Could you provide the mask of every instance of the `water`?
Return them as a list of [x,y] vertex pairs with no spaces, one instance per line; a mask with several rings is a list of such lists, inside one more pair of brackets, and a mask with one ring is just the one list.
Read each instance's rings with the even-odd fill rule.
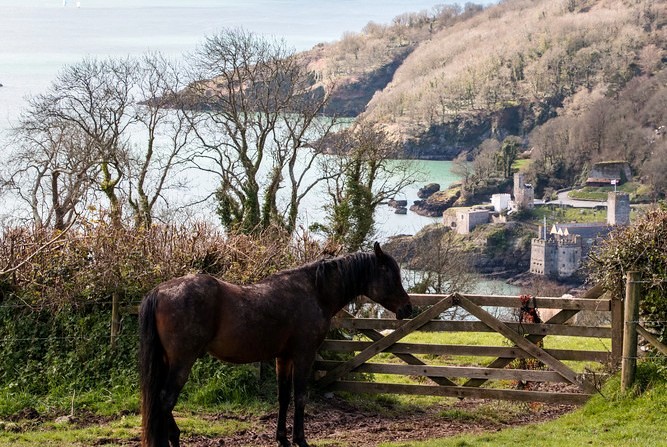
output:
[[[21,110],[26,107],[26,97],[43,92],[64,65],[76,63],[86,57],[121,57],[141,54],[147,51],[158,51],[175,58],[195,49],[203,39],[224,27],[241,27],[260,34],[285,39],[286,43],[297,51],[308,49],[320,42],[336,41],[347,31],[360,31],[368,22],[389,23],[397,15],[410,11],[431,10],[436,4],[453,3],[433,0],[292,0],[80,0],[81,7],[77,9],[75,0],[68,0],[65,7],[62,0],[0,0],[0,83],[4,85],[0,90],[0,138],[12,126]],[[435,220],[410,213],[406,216],[395,216],[392,209],[382,207],[377,218],[383,235],[410,233]],[[426,175],[423,180],[439,182],[444,187],[453,181],[449,162],[421,162]],[[405,191],[406,198],[414,200],[419,184]],[[476,1],[487,5],[494,1]]]
[[359,32],[370,20],[379,23],[390,23],[395,16],[408,11],[431,10],[435,5],[449,2],[434,0],[270,0],[81,0],[81,7],[77,9],[75,0],[68,0],[65,8],[62,0],[0,0],[0,82],[5,86],[0,89],[0,129],[6,129],[24,104],[24,96],[42,92],[63,65],[75,63],[88,55],[97,57],[136,55],[152,50],[176,57],[193,50],[203,39],[225,27],[241,27],[260,34],[285,39],[287,44],[297,50],[306,50],[318,43],[337,40],[347,31]]
[[[442,218],[436,218],[421,216],[409,210],[406,215],[398,215],[394,213],[395,209],[386,205],[380,205],[376,213],[376,222],[382,238],[387,237],[405,234],[414,234],[426,225],[434,223],[441,222]],[[419,172],[418,179],[416,183],[405,188],[400,195],[396,196],[396,199],[404,199],[408,200],[408,207],[416,200],[418,200],[417,192],[424,184],[433,182],[440,184],[442,190],[459,179],[451,172],[452,162],[448,161],[428,161],[420,160],[414,162],[416,170]]]

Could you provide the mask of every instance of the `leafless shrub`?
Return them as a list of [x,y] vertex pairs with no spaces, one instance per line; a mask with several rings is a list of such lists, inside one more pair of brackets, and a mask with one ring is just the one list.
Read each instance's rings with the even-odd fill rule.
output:
[[317,244],[304,234],[300,239],[288,236],[283,230],[270,228],[255,236],[227,234],[211,224],[202,222],[186,226],[168,225],[154,225],[146,229],[137,229],[127,226],[119,228],[104,222],[85,221],[49,245],[57,233],[47,230],[32,230],[25,228],[6,229],[0,237],[0,262],[2,290],[9,291],[4,298],[37,308],[71,306],[108,302],[112,293],[119,293],[126,304],[135,303],[149,290],[157,284],[171,278],[192,273],[208,273],[229,281],[239,283],[255,282],[276,271],[296,266],[316,258],[320,252]]

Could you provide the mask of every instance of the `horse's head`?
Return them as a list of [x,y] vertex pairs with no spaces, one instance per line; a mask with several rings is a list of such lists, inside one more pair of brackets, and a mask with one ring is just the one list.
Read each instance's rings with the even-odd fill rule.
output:
[[412,311],[412,307],[409,296],[403,287],[401,278],[400,269],[397,262],[391,256],[384,253],[381,248],[379,243],[375,241],[374,250],[377,261],[375,274],[371,277],[368,285],[367,296],[387,309],[395,313],[398,320],[411,316]]

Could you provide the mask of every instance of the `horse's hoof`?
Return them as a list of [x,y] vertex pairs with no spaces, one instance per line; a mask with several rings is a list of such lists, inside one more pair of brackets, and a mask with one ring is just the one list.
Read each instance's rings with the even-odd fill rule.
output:
[[279,438],[277,439],[279,447],[292,447],[292,444],[286,439],[288,438]]
[[312,446],[309,444],[304,440],[296,441],[295,439],[294,444],[295,445],[299,447],[315,447],[317,446]]

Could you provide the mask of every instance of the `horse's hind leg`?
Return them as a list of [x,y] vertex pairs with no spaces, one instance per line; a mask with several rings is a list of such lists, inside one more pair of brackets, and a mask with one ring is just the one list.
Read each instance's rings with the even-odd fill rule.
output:
[[277,424],[276,439],[279,443],[281,447],[290,447],[291,443],[288,441],[286,424],[287,413],[291,397],[292,379],[293,364],[291,360],[283,358],[276,358],[276,369],[278,385],[278,389],[279,411]]
[[313,349],[311,354],[303,354],[294,360],[293,373],[294,399],[294,412],[293,443],[300,447],[310,447],[305,438],[304,421],[305,406],[307,398],[307,382],[315,355],[315,349]]
[[162,408],[167,419],[167,423],[168,437],[171,447],[179,447],[180,443],[180,430],[177,425],[173,416],[172,411],[176,404],[179,395],[188,378],[191,368],[194,363],[194,359],[185,363],[170,366],[165,385],[162,391],[161,396]]
[[171,412],[169,412],[168,416],[168,436],[171,447],[180,447],[180,431]]

